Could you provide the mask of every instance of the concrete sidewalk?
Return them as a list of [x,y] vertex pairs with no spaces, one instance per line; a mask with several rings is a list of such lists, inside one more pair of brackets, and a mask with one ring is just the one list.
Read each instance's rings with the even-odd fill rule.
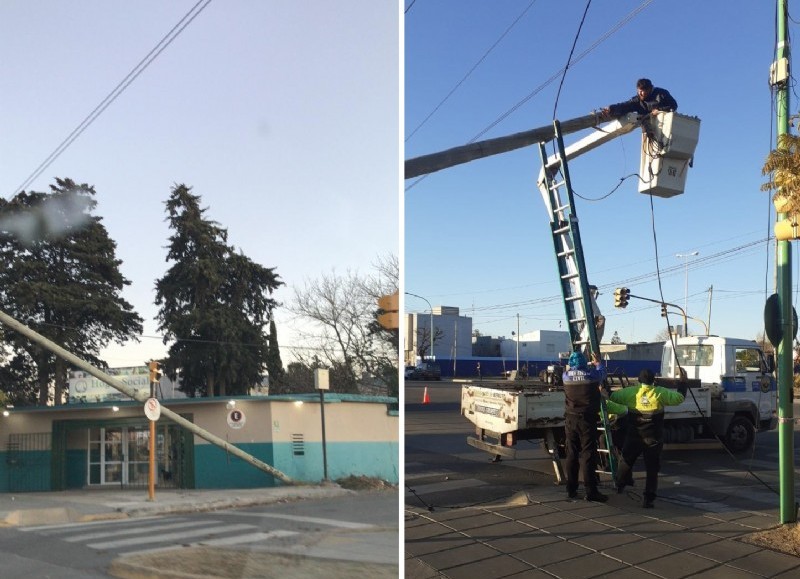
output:
[[572,579],[612,576],[616,579],[643,577],[680,578],[691,577],[727,579],[800,576],[800,558],[763,548],[740,540],[746,535],[778,525],[777,501],[775,511],[748,510],[746,503],[703,510],[658,498],[654,509],[642,509],[640,497],[633,491],[618,495],[604,489],[610,500],[604,504],[566,499],[564,487],[553,486],[520,493],[503,504],[435,510],[406,506],[405,529],[405,566],[407,579],[427,579],[436,577],[489,579],[502,577],[527,578],[542,577]]
[[0,525],[11,526],[26,526],[68,523],[175,513],[197,512],[298,500],[321,499],[345,495],[353,493],[333,483],[324,485],[292,486],[254,489],[196,490],[156,489],[153,502],[149,500],[147,490],[112,490],[108,489],[23,493],[0,493]]

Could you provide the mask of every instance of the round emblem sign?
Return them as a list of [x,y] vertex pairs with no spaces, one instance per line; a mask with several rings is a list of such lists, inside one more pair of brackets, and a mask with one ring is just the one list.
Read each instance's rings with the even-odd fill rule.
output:
[[160,417],[160,405],[159,401],[155,398],[149,398],[144,405],[144,411],[147,418],[152,421],[157,421]]
[[246,421],[245,415],[242,411],[237,409],[232,409],[228,414],[227,418],[227,422],[230,428],[237,429],[241,429],[244,425]]

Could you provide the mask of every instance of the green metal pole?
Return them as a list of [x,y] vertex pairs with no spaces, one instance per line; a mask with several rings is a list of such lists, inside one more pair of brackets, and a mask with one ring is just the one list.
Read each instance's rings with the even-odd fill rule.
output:
[[[794,424],[792,400],[793,392],[793,327],[791,256],[791,245],[789,241],[778,241],[776,250],[777,288],[778,299],[780,306],[782,337],[777,349],[779,465],[780,489],[780,523],[796,522],[797,518],[794,490]],[[787,28],[787,0],[778,0],[777,15],[777,45],[775,67],[778,68],[781,60],[790,58],[789,42]],[[775,79],[778,135],[788,134],[789,130],[789,91],[788,80]],[[779,221],[788,217],[782,213],[777,216]]]

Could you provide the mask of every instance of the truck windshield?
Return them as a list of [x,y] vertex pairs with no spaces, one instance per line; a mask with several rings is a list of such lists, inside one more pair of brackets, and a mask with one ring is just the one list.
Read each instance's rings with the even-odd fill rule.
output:
[[711,345],[677,345],[676,352],[677,359],[681,367],[694,366],[711,366],[714,362],[714,347]]

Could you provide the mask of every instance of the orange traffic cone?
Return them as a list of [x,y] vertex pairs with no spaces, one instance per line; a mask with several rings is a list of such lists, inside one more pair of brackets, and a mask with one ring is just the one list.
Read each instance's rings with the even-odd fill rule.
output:
[[424,389],[422,404],[428,404],[430,403],[430,399],[428,393],[428,389],[426,386]]

